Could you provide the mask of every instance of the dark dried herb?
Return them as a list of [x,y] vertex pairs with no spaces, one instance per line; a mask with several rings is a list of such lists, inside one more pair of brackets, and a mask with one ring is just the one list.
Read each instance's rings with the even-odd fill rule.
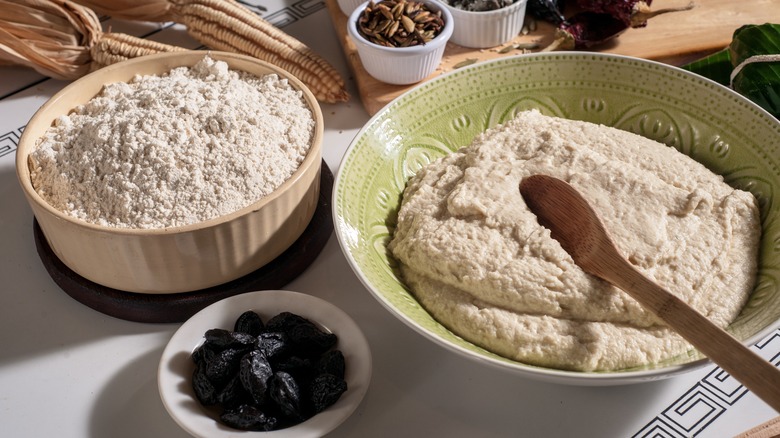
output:
[[444,0],[444,2],[455,8],[467,11],[480,12],[495,10],[510,6],[516,2],[513,0]]
[[668,8],[652,10],[650,6],[653,0],[577,0],[578,6],[584,11],[599,13],[608,14],[623,22],[629,27],[635,28],[640,27],[645,27],[649,19],[662,14],[689,10],[694,7],[693,1],[686,6],[673,8]]
[[564,6],[564,0],[527,0],[526,12],[533,17],[542,20],[549,22],[556,26],[558,26],[566,20],[563,14]]
[[610,40],[615,38],[628,29],[628,26],[622,21],[609,14],[589,12],[580,12],[571,17],[556,30],[555,39],[552,43],[542,51],[585,49],[602,44]]
[[687,6],[654,10],[649,9],[652,0],[577,0],[577,5],[580,11],[574,15],[558,23],[553,43],[542,51],[561,50],[588,49],[616,38],[629,28],[645,27],[649,19],[661,14],[688,10],[694,7],[694,3],[690,2]]

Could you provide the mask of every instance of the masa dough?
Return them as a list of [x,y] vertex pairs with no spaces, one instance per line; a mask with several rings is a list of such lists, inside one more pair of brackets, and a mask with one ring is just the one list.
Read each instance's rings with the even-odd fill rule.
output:
[[671,147],[625,131],[589,123],[544,116],[531,110],[478,136],[471,145],[425,166],[407,184],[398,216],[398,224],[389,248],[400,263],[402,276],[418,300],[438,321],[463,338],[503,356],[526,363],[571,370],[614,370],[654,363],[685,353],[692,347],[622,291],[583,272],[528,209],[519,192],[519,182],[527,175],[542,173],[566,180],[584,195],[602,219],[619,249],[638,269],[699,310],[719,326],[726,327],[742,309],[754,285],[761,223],[757,203],[752,194],[729,187],[722,178]]

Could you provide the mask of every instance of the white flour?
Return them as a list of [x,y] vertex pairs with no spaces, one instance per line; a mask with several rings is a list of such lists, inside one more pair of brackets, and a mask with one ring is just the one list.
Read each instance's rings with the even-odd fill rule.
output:
[[31,178],[36,191],[53,207],[77,218],[100,225],[133,228],[162,228],[192,224],[236,211],[271,193],[294,173],[308,152],[314,131],[314,119],[300,92],[274,74],[260,77],[229,70],[226,63],[206,57],[192,68],[178,68],[165,75],[138,76],[129,82],[105,85],[103,92],[68,115],[62,116],[48,129],[31,155]]

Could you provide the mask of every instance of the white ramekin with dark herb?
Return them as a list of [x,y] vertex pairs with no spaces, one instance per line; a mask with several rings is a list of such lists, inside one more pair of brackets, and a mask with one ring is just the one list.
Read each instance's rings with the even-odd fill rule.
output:
[[455,28],[450,42],[469,48],[488,48],[498,46],[507,42],[518,36],[523,26],[527,0],[435,0],[443,5],[451,14],[455,22]]

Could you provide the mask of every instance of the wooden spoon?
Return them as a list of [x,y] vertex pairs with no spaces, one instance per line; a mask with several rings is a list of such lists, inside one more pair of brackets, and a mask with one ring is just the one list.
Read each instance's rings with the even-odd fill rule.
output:
[[544,175],[533,175],[523,179],[520,184],[520,191],[527,205],[537,216],[540,224],[551,230],[551,234],[585,272],[600,278],[625,291],[647,309],[651,311],[700,351],[772,407],[780,413],[780,370],[759,356],[684,302],[636,270],[618,251],[597,215],[583,197],[572,187],[562,180]]

